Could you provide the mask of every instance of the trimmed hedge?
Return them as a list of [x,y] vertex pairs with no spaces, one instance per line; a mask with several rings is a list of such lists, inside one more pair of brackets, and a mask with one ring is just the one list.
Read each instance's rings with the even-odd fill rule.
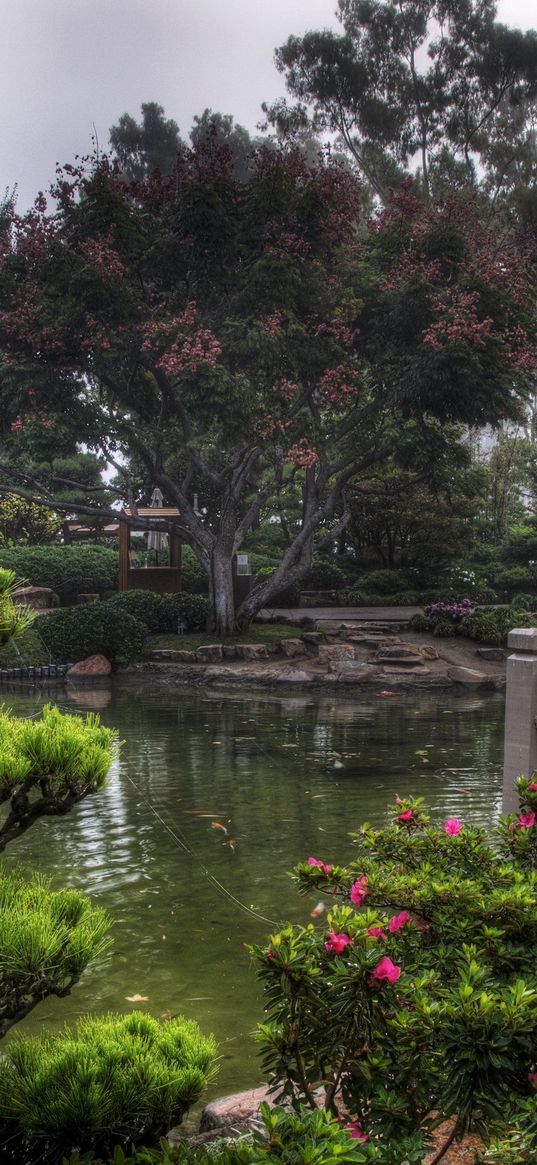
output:
[[103,654],[114,664],[129,664],[142,656],[147,632],[147,625],[124,610],[118,609],[110,601],[77,606],[67,609],[60,609],[40,618],[38,627],[39,635],[55,663],[76,662],[94,654]]
[[205,596],[181,593],[160,595],[156,592],[141,590],[131,590],[119,593],[106,600],[105,606],[119,612],[126,613],[143,622],[150,633],[167,633],[176,631],[179,618],[186,622],[189,633],[205,631],[209,613],[209,602]]
[[102,593],[107,590],[116,590],[118,574],[118,552],[105,547],[84,545],[68,546],[58,545],[5,548],[0,548],[0,566],[14,570],[18,578],[23,579],[33,586],[51,587],[60,597],[63,605],[75,602],[77,594],[87,592]]

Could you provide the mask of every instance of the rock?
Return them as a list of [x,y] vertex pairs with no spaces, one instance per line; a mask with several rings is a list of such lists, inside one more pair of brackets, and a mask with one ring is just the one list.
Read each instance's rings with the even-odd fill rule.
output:
[[289,667],[274,675],[274,679],[279,682],[286,683],[311,683],[313,677],[303,670]]
[[449,679],[456,683],[469,687],[494,687],[494,678],[489,676],[482,672],[461,666],[449,668],[447,674]]
[[348,634],[347,641],[354,644],[358,644],[370,648],[378,648],[388,646],[392,646],[400,642],[398,638],[394,636],[374,635],[356,632]]
[[221,644],[215,644],[213,645],[208,645],[198,648],[195,653],[197,663],[212,663],[223,659],[223,648]]
[[354,659],[354,650],[352,644],[342,643],[340,644],[321,644],[319,647],[319,662],[329,664],[336,661],[343,660],[350,660]]
[[225,665],[219,666],[215,664],[207,666],[202,674],[203,674],[203,679],[209,680],[222,679],[228,679],[231,677],[236,677],[238,672],[233,668]]
[[389,662],[406,663],[404,662],[415,663],[421,660],[419,648],[398,643],[385,647],[381,647],[377,652],[376,659],[380,661],[385,660]]
[[236,646],[237,658],[247,661],[256,661],[269,658],[269,652],[266,644],[240,644]]
[[77,596],[77,604],[85,604],[94,603],[100,601],[100,597],[99,593],[78,593]]
[[196,652],[183,649],[178,649],[170,653],[177,662],[193,664],[196,662]]
[[338,683],[348,684],[352,685],[373,682],[380,677],[379,668],[371,667],[366,664],[359,664],[357,668],[350,670],[345,669],[337,674],[337,679]]
[[229,644],[229,645],[223,644],[223,655],[224,659],[232,659],[237,658],[237,647],[234,645]]
[[57,604],[57,598],[53,590],[47,587],[29,586],[17,588],[14,598],[15,604],[23,604],[31,606],[34,610],[42,610],[49,609]]
[[149,655],[152,660],[165,662],[196,663],[196,652],[180,649],[153,649]]
[[489,661],[505,661],[506,657],[506,653],[502,648],[494,647],[481,647],[476,650],[476,654],[482,658]]
[[301,637],[303,642],[310,647],[318,647],[320,644],[325,642],[325,635],[319,631],[315,631],[311,632],[304,632]]
[[299,656],[303,656],[305,653],[305,646],[302,639],[291,638],[281,640],[280,645],[282,651],[285,656],[289,658],[293,658]]
[[439,660],[439,653],[437,649],[432,645],[421,645],[418,649],[422,657],[429,660]]
[[203,1111],[200,1124],[200,1132],[206,1132],[216,1128],[227,1128],[239,1122],[243,1122],[257,1117],[262,1102],[273,1103],[267,1084],[257,1088],[218,1099],[208,1104]]
[[391,678],[399,677],[403,678],[408,675],[415,676],[413,675],[425,676],[430,675],[430,669],[424,666],[421,660],[417,661],[415,666],[407,663],[400,669],[390,674],[389,670],[396,661],[390,660],[386,665],[379,670],[384,679],[389,673]]
[[338,674],[349,673],[354,671],[358,672],[371,665],[354,659],[335,660],[329,664],[329,671]]
[[112,671],[112,664],[103,654],[96,654],[76,663],[69,668],[67,672],[67,678],[87,679],[92,679],[110,675]]

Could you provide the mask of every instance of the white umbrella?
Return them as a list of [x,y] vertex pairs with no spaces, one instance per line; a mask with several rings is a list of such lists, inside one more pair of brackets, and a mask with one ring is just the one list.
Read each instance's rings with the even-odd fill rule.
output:
[[[168,548],[168,537],[167,533],[156,530],[149,530],[147,545],[148,550],[154,550],[156,554],[156,561],[158,565],[158,552]],[[150,504],[152,508],[158,509],[162,507],[163,499],[163,494],[157,486],[153,491]]]

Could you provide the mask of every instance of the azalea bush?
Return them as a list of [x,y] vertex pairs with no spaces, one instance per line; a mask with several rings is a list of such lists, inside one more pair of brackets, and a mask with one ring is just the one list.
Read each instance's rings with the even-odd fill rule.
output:
[[[265,991],[266,1018],[258,1033],[264,1067],[277,1097],[295,1106],[322,1107],[349,1125],[379,1165],[422,1161],[434,1129],[450,1117],[454,1123],[450,1139],[475,1129],[487,1137],[495,1123],[507,1128],[519,1105],[532,1097],[537,1066],[537,779],[519,778],[520,812],[501,820],[495,840],[456,818],[433,824],[422,798],[399,800],[390,808],[391,823],[378,830],[366,824],[355,834],[352,861],[340,866],[325,857],[310,856],[294,872],[300,892],[326,896],[328,908],[324,925],[287,926],[271,937],[267,946],[252,948]],[[433,1155],[438,1163],[449,1146],[447,1140]]]
[[516,627],[531,627],[537,624],[537,616],[517,607],[476,607],[468,598],[453,603],[440,601],[427,605],[424,615],[418,614],[412,617],[409,625],[414,631],[431,633],[440,637],[451,637],[455,635],[461,635],[485,644],[495,646],[506,645],[509,632]]

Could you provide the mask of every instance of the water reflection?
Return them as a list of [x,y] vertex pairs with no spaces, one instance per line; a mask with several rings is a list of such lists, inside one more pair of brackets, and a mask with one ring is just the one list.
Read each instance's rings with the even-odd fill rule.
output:
[[[351,697],[280,696],[174,688],[147,692],[141,680],[105,691],[55,689],[45,695],[67,710],[100,710],[104,723],[115,725],[125,743],[106,790],[80,804],[66,820],[41,821],[13,848],[6,861],[49,872],[57,885],[72,884],[88,891],[111,912],[115,944],[111,961],[88,972],[68,1000],[45,1002],[25,1023],[26,1030],[61,1022],[87,1010],[128,1009],[126,995],[148,995],[148,1008],[157,1015],[185,1012],[216,1034],[225,1053],[218,1089],[244,1087],[258,1077],[251,1032],[260,1016],[260,1000],[244,944],[261,941],[271,928],[267,920],[308,920],[312,902],[298,898],[286,871],[301,857],[311,854],[342,862],[351,854],[348,832],[365,819],[380,823],[387,803],[398,793],[423,794],[442,819],[455,815],[489,826],[500,805],[503,702],[499,696],[368,696],[360,702]],[[8,702],[19,714],[33,714],[45,694],[36,691],[10,696]]]

